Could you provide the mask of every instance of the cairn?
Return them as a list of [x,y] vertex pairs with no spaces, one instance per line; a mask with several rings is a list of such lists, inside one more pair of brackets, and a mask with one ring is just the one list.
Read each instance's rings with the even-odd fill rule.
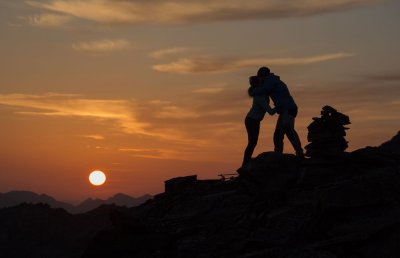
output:
[[349,125],[350,123],[349,117],[339,112],[335,109],[329,106],[323,106],[321,113],[321,117],[314,117],[313,120],[314,120],[308,127],[308,136],[307,138],[310,143],[305,147],[306,151],[305,155],[309,157],[328,157],[337,156],[343,154],[348,147],[348,143],[344,137],[348,128],[344,127],[345,125]]

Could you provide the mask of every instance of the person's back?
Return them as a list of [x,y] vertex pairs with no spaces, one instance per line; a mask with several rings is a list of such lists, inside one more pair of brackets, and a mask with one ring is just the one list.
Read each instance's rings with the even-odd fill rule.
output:
[[269,105],[269,99],[268,95],[257,95],[252,98],[252,106],[246,116],[259,121],[262,121],[264,117],[267,110],[272,110]]
[[252,89],[250,93],[255,97],[258,96],[263,96],[264,94],[269,95],[274,103],[277,113],[279,114],[286,111],[298,108],[294,100],[289,91],[287,86],[284,82],[280,80],[280,77],[272,73],[270,73],[263,81],[261,87],[256,88]]

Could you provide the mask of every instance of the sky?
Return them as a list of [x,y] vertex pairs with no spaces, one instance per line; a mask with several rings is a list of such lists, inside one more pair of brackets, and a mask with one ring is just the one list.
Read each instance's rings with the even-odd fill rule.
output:
[[[200,179],[218,178],[218,174],[234,172],[240,165],[247,140],[244,120],[252,101],[246,94],[249,76],[254,75],[260,66],[267,66],[287,84],[299,108],[296,124],[303,146],[307,145],[307,127],[325,105],[330,105],[350,117],[352,123],[346,137],[349,142],[349,151],[368,146],[376,146],[394,136],[400,130],[400,14],[400,2],[393,0],[262,0],[189,0],[0,0],[0,192],[27,190],[48,194],[60,200],[77,202],[88,197],[105,198],[120,192],[135,196],[162,193],[165,180],[175,177],[196,174]],[[259,142],[254,155],[273,150],[272,137],[277,115],[263,119]],[[91,170],[103,170],[109,179],[102,187],[90,186],[87,177]],[[294,153],[290,143],[285,139],[285,152]]]

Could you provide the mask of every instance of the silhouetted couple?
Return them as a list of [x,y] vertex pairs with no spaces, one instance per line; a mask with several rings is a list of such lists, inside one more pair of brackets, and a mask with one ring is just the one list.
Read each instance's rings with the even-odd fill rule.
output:
[[[297,156],[304,159],[303,151],[299,137],[294,127],[297,114],[298,108],[285,83],[279,79],[280,77],[270,72],[270,70],[266,67],[261,67],[258,71],[256,76],[251,76],[249,79],[250,86],[248,90],[248,95],[253,98],[252,106],[245,119],[245,124],[248,136],[248,144],[245,150],[242,166],[237,172],[245,171],[251,161],[251,157],[258,141],[260,127],[260,123],[263,119],[267,111],[271,115],[277,113],[279,115],[273,137],[274,147],[274,151],[279,154],[283,154],[283,142],[285,134],[292,144]],[[274,108],[271,108],[269,104],[269,98],[271,98],[275,106]]]

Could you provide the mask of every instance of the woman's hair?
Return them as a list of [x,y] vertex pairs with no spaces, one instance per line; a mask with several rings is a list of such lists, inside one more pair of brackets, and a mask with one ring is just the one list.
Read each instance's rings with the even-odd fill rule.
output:
[[270,69],[266,67],[260,67],[257,73],[257,76],[264,77],[268,76],[270,73]]
[[251,92],[252,89],[259,86],[260,84],[260,79],[256,76],[251,76],[249,77],[249,81],[250,87],[248,89],[248,94],[250,97],[254,97],[253,96]]

